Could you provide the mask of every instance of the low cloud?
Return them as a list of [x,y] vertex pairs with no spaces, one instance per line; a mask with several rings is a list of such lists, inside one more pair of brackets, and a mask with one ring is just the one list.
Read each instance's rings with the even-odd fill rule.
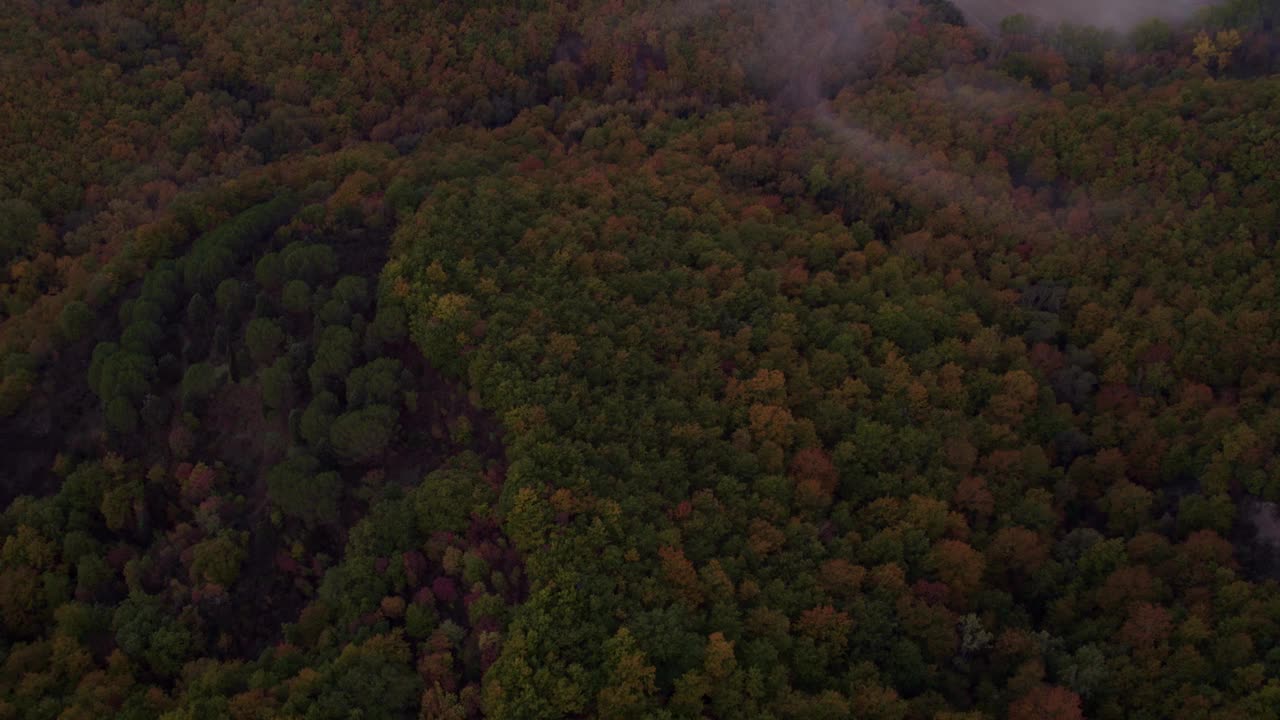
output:
[[1065,22],[1125,31],[1144,21],[1154,18],[1175,21],[1188,19],[1201,9],[1211,4],[1211,0],[1068,0],[952,0],[971,22],[991,30],[998,28],[1000,21],[1009,15],[1021,14],[1036,18],[1051,25]]
[[[909,132],[885,132],[836,109],[841,103],[830,99],[864,67],[869,77],[883,60],[881,53],[894,44],[886,41],[885,19],[890,13],[887,0],[689,0],[654,7],[644,20],[648,27],[688,30],[712,22],[740,42],[721,48],[766,95],[797,112],[796,120],[811,123],[848,158],[899,184],[911,201],[937,209],[958,207],[971,217],[988,219],[1029,238],[1043,238],[1065,228],[1064,218],[1073,212],[1085,218],[1092,214],[1094,202],[1078,192],[1067,207],[1044,207],[1015,198],[1020,191],[1002,171],[967,162],[959,170],[945,154],[912,143]],[[1046,100],[1045,94],[999,74],[951,69],[913,82],[917,96],[943,114],[996,119],[996,115],[1016,115]],[[1037,15],[1043,22],[1063,21],[1104,25],[1117,29],[1157,15],[1169,18],[1185,17],[1205,0],[1137,0],[1127,3],[1078,0],[1068,6],[1045,0],[955,0],[970,19],[980,14],[996,25],[1003,17],[1020,12]]]
[[713,26],[716,31],[710,35],[733,39],[718,50],[735,63],[764,95],[799,105],[816,103],[823,90],[841,85],[837,72],[857,66],[882,30],[888,0],[682,0],[666,5],[655,5],[633,19],[646,27],[691,31]]

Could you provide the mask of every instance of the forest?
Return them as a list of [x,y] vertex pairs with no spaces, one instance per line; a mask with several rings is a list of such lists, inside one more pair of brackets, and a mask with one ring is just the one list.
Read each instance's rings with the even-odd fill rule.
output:
[[1280,715],[1280,1],[1117,3],[1105,13],[1008,0],[443,0],[431,3],[341,0],[7,0],[0,12],[0,720],[680,719],[809,720],[1256,720]]

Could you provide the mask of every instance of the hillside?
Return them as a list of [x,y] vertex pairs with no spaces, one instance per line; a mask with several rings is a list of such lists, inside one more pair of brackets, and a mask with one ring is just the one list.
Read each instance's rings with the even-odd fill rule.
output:
[[1001,5],[919,0],[448,2],[14,1],[0,7],[0,704],[0,719],[691,718],[950,720],[1280,718],[1280,108],[1279,6],[1269,0],[1238,0],[1146,22],[1142,3],[1068,19],[1112,27],[1004,19]]

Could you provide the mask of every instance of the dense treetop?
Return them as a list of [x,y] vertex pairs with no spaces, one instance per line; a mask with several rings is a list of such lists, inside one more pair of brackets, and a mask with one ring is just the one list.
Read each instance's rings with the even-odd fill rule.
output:
[[0,450],[0,718],[841,718],[1259,718],[1280,716],[1280,288],[1280,79],[1274,1],[1232,0],[1184,21],[1107,30],[1010,15],[995,28],[975,27],[948,1],[361,3],[15,0],[0,9]]

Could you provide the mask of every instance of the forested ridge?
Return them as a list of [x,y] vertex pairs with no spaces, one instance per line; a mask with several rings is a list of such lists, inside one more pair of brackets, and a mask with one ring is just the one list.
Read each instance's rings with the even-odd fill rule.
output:
[[1280,53],[1274,0],[1239,0],[1108,29],[1022,15],[973,22],[947,0],[439,2],[12,0],[0,15],[0,719],[695,718],[950,720],[1280,718]]

